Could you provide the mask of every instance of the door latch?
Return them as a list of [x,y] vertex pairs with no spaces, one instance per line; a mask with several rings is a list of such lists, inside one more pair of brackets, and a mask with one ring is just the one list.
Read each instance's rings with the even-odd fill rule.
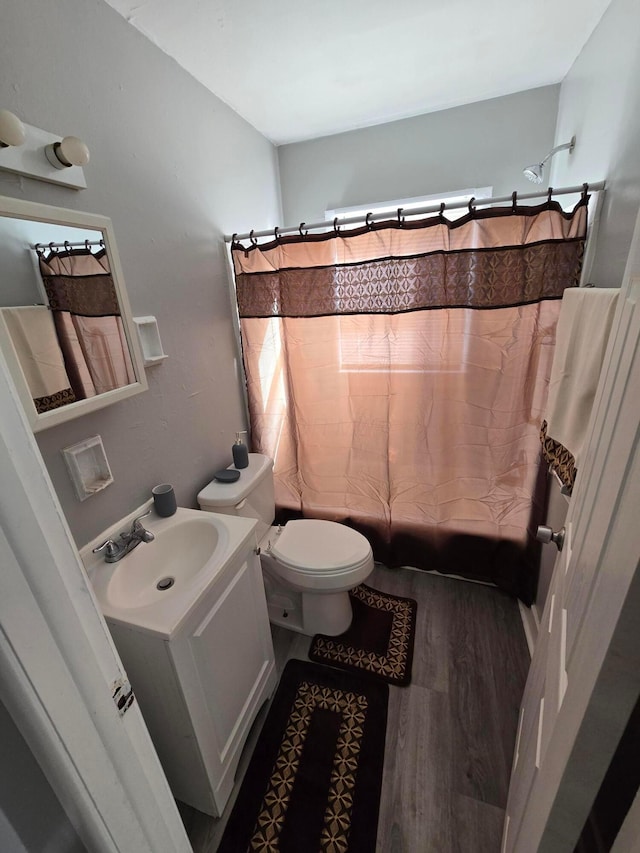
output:
[[112,686],[112,697],[120,716],[124,715],[132,704],[135,698],[132,688],[127,678],[122,678],[115,681]]

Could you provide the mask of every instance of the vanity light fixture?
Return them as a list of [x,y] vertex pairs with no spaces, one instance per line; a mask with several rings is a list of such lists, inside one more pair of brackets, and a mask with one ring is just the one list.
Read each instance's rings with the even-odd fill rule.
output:
[[533,183],[540,184],[543,180],[544,164],[549,160],[557,153],[562,150],[568,149],[570,154],[575,146],[575,136],[573,136],[570,142],[559,145],[555,147],[538,163],[527,166],[523,171],[524,176]]
[[0,113],[0,169],[76,189],[86,188],[86,183],[82,167],[89,162],[89,149],[82,140],[74,136],[61,137],[24,123],[10,111],[2,109]]
[[0,109],[0,148],[14,147],[22,145],[25,141],[26,137],[25,127],[19,118],[13,113],[5,109]]
[[57,169],[65,169],[74,166],[84,166],[89,162],[90,156],[88,146],[80,139],[73,136],[67,136],[60,141],[46,146],[44,150],[48,161]]

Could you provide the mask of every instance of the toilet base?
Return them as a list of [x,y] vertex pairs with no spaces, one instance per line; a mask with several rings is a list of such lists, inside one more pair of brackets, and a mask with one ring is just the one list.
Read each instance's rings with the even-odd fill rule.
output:
[[302,592],[286,588],[263,567],[263,577],[270,623],[310,636],[321,634],[335,636],[345,632],[350,626],[352,619],[352,608],[348,591],[313,593]]
[[287,595],[275,594],[274,596],[267,577],[263,575],[269,620],[273,624],[298,632],[303,633],[302,608],[302,594],[294,592],[288,593]]
[[312,594],[302,593],[303,622],[303,633],[310,635],[323,634],[334,636],[344,633],[351,625],[353,613],[348,591],[334,593]]

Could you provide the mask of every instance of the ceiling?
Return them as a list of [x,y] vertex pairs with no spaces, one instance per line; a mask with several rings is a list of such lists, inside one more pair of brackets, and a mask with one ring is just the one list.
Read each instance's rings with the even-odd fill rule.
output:
[[107,0],[123,17],[274,143],[279,144],[317,137],[561,82],[611,0],[392,0],[171,0]]

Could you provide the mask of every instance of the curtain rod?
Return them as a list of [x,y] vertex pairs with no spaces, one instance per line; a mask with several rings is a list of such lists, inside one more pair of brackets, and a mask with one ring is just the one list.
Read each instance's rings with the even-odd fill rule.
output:
[[37,243],[30,246],[31,250],[60,248],[73,248],[80,247],[87,248],[90,246],[98,246],[96,245],[104,246],[104,240],[91,241],[87,240],[78,242],[71,242],[67,241],[63,242]]
[[[551,188],[543,192],[536,192],[521,194],[514,193],[507,196],[472,199],[474,207],[478,207],[507,202],[512,202],[515,196],[518,201],[544,198],[553,195],[576,194],[588,191],[596,192],[605,189],[605,180],[591,184],[586,184],[555,189]],[[228,243],[233,240],[252,239],[263,237],[280,235],[304,230],[306,231],[333,228],[332,223],[327,220],[313,223],[302,222],[299,226],[290,226],[281,228],[247,232],[242,234],[224,235],[224,241]],[[471,202],[452,204],[447,206],[447,202],[408,210],[406,215],[414,216],[467,207]],[[351,216],[339,220],[340,226],[389,219],[389,212],[383,213]],[[403,208],[398,208],[398,217],[402,214]]]

